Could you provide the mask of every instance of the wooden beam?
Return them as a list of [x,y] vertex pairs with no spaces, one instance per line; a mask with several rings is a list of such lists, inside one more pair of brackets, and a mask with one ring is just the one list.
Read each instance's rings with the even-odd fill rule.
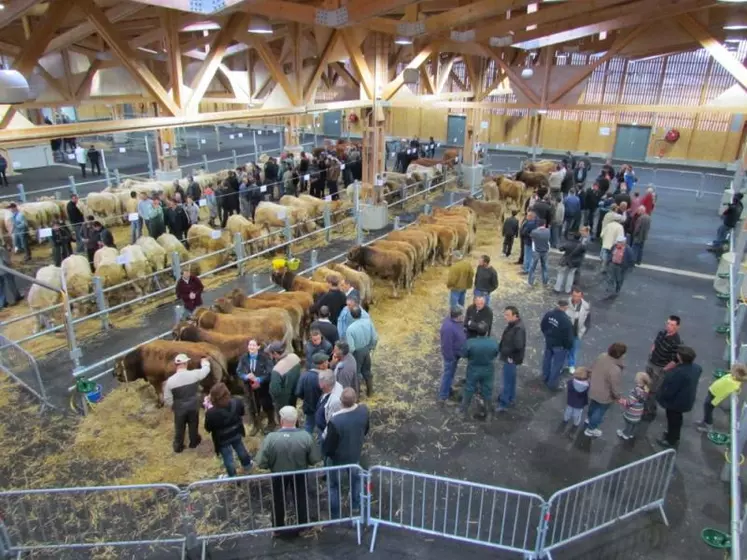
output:
[[235,35],[235,38],[253,47],[257,52],[272,76],[273,80],[282,88],[293,106],[298,106],[302,104],[300,99],[295,89],[291,85],[287,77],[272,51],[264,41],[255,35],[243,31]]
[[456,59],[456,55],[452,55],[441,65],[439,60],[439,65],[438,76],[436,82],[436,95],[442,92],[447,82],[452,69]]
[[462,57],[467,71],[467,75],[470,81],[471,90],[476,96],[479,92],[480,85],[478,82],[478,71],[476,66],[477,62],[472,56],[467,55]]
[[737,82],[743,89],[747,90],[747,68],[738,60],[719,42],[715,39],[703,25],[690,15],[684,14],[676,18],[679,25],[705,48],[709,53]]
[[352,88],[359,88],[360,83],[348,70],[343,63],[335,62],[333,66],[338,75]]
[[13,0],[7,3],[6,1],[4,9],[0,14],[0,29],[5,27],[17,19],[22,17],[34,7],[34,5],[38,3],[37,0]]
[[[59,35],[50,41],[43,54],[57,51],[97,32],[97,30],[91,21],[86,21]],[[127,3],[120,3],[105,12],[105,19],[110,23],[115,23],[131,16],[147,8],[146,5],[133,2]]]
[[15,62],[13,67],[26,77],[28,77],[34,68],[52,39],[55,33],[69,13],[72,6],[67,0],[54,0],[49,3],[49,7],[42,23],[34,29],[33,35],[31,39],[27,40],[22,49],[21,54]]
[[63,49],[60,53],[62,62],[63,74],[63,78],[64,84],[71,98],[74,96],[73,90],[72,79],[72,72],[69,52],[67,49]]
[[317,60],[316,66],[308,81],[304,90],[303,98],[304,104],[309,104],[319,84],[319,80],[329,63],[329,58],[336,47],[341,38],[341,31],[334,30],[328,40],[320,56]]
[[149,69],[140,62],[131,48],[120,36],[112,22],[108,20],[104,12],[91,0],[74,0],[78,7],[86,14],[97,33],[104,39],[121,63],[169,115],[179,115],[180,109],[173,101]]
[[539,105],[540,100],[536,95],[513,70],[501,57],[501,56],[490,47],[486,45],[479,45],[484,55],[494,60],[507,75],[512,86],[518,89],[534,104]]
[[69,102],[73,100],[71,95],[66,85],[59,80],[55,78],[42,66],[38,64],[37,68],[40,75],[63,99]]
[[378,0],[374,3],[369,0],[350,0],[347,5],[348,19],[347,25],[352,25],[369,19],[376,16],[382,15],[397,9],[408,6],[412,4],[417,4],[418,0]]
[[537,0],[480,0],[469,4],[448,10],[436,15],[428,17],[425,21],[425,33],[434,33],[471,24],[495,15],[504,14],[510,10],[518,10]]
[[449,74],[449,78],[451,78],[455,84],[459,87],[462,92],[468,92],[469,90],[466,85],[456,73],[452,68]]
[[[406,67],[406,69],[419,69],[422,64],[435,52],[438,52],[438,42],[434,41],[425,46],[411,61]],[[398,76],[384,87],[382,94],[382,99],[386,101],[390,100],[404,84],[404,69]]]
[[168,69],[171,82],[172,98],[178,107],[182,107],[183,68],[182,63],[182,48],[179,39],[179,23],[178,14],[172,10],[164,10],[161,12],[162,24],[165,34],[165,42],[168,53]]
[[199,104],[222,61],[224,53],[237,32],[245,33],[249,23],[249,17],[246,13],[238,12],[232,15],[225,26],[216,34],[205,59],[189,86],[193,93],[185,107],[186,112],[197,111]]
[[303,36],[301,24],[296,23],[292,23],[293,56],[292,63],[292,68],[297,96],[300,99],[303,95],[303,61],[302,42]]
[[358,75],[365,94],[370,99],[374,99],[374,81],[373,76],[360,47],[351,31],[347,29],[342,29],[342,36],[343,42],[351,60],[351,64]]
[[425,65],[420,66],[420,73],[421,79],[425,87],[425,88],[429,95],[433,95],[436,94],[436,91],[434,83],[429,74]]
[[610,49],[593,63],[582,67],[583,71],[579,74],[561,86],[557,92],[553,94],[550,103],[555,103],[590,75],[591,75],[596,68],[605,63],[616,55],[640,36],[644,32],[650,29],[651,25],[642,25],[627,33],[621,34]]
[[[284,0],[260,0],[247,3],[246,8],[250,13],[263,15],[269,18],[278,19],[310,25],[318,25],[317,18],[318,8],[311,4],[301,4]],[[393,35],[397,34],[397,21],[392,19],[380,17],[372,17],[361,23],[361,26],[371,30]],[[355,15],[348,6],[348,13],[351,20],[355,19]]]
[[88,96],[92,82],[96,73],[100,70],[102,63],[100,60],[93,60],[82,81],[74,93],[75,100],[79,102]]

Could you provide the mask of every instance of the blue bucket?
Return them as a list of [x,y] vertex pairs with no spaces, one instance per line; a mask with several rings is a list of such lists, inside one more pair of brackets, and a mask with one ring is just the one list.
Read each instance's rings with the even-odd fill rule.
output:
[[90,403],[95,404],[100,402],[103,398],[102,391],[102,386],[97,383],[96,390],[86,393],[87,399]]

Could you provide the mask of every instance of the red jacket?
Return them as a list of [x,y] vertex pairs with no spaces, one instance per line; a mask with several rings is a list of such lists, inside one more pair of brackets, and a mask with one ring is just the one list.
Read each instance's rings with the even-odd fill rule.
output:
[[653,211],[655,206],[654,197],[652,193],[646,193],[642,198],[640,204],[646,208],[647,214],[651,215]]
[[[197,276],[192,275],[187,283],[183,278],[179,279],[176,285],[176,295],[183,303],[185,308],[191,311],[202,304],[202,298],[201,296],[204,288],[202,283]],[[189,294],[193,292],[195,293],[195,299],[190,299]]]

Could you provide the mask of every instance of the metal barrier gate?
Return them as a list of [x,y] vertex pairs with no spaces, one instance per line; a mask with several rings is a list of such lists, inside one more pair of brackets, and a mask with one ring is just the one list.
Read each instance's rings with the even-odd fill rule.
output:
[[0,334],[0,370],[2,371],[41,401],[41,412],[48,406],[52,406],[48,400],[45,388],[39,370],[38,365],[34,357],[17,344]]
[[374,551],[379,525],[395,527],[524,554],[532,558],[538,546],[545,503],[539,495],[497,487],[473,483],[387,467],[376,466],[369,471],[369,485],[368,524],[373,526],[373,534],[369,551]]

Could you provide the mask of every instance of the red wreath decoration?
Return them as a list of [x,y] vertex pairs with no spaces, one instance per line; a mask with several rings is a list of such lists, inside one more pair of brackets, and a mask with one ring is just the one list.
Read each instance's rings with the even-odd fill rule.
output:
[[680,133],[679,131],[675,129],[671,129],[666,133],[665,138],[664,136],[665,141],[672,144],[678,141],[680,137]]
[[357,114],[355,113],[351,113],[350,115],[349,113],[348,119],[349,123],[354,124],[358,122],[359,120],[359,118]]

